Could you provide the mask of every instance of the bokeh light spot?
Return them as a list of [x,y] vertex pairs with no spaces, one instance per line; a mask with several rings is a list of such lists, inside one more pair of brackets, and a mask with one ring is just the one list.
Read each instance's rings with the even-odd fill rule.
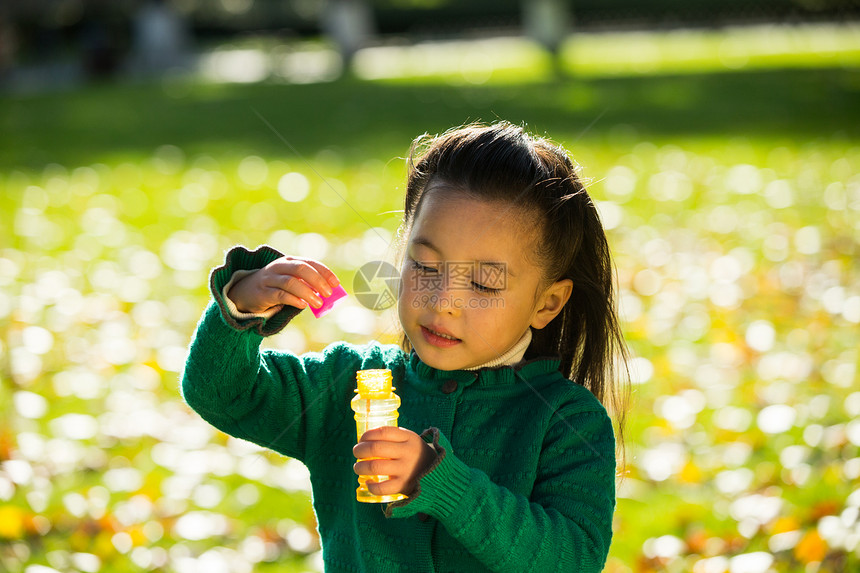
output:
[[303,174],[296,172],[285,173],[279,180],[277,187],[279,195],[286,201],[291,202],[300,202],[306,198],[310,191],[310,184],[307,178]]
[[764,432],[770,434],[777,434],[786,432],[793,426],[798,412],[791,406],[783,404],[775,404],[766,407],[760,411],[757,417],[757,426]]
[[776,333],[774,328],[770,321],[764,320],[757,320],[750,324],[747,328],[745,335],[745,339],[748,345],[753,349],[759,352],[767,352],[773,347],[775,339]]
[[258,187],[265,183],[269,172],[268,165],[265,160],[258,156],[247,156],[239,163],[238,170],[238,175],[240,180],[246,185],[250,187]]

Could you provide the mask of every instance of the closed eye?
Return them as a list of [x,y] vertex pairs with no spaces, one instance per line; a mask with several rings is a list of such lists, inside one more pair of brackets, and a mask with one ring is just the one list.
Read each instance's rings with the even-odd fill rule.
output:
[[428,274],[433,273],[437,273],[439,269],[422,264],[415,260],[410,258],[409,261],[412,269],[422,273]]
[[500,293],[502,289],[498,288],[493,288],[482,285],[479,283],[472,281],[471,283],[474,289],[479,292],[496,295]]

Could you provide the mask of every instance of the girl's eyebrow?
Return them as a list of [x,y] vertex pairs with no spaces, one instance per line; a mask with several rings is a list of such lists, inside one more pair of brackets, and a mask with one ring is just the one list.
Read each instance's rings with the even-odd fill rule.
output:
[[517,276],[511,270],[509,265],[503,262],[477,261],[478,265],[483,266],[488,266],[494,268],[501,273],[506,274],[510,276]]
[[423,246],[432,250],[441,255],[440,249],[433,244],[428,238],[421,236],[417,236],[412,239],[412,245]]
[[[480,266],[488,266],[508,275],[513,277],[517,275],[511,270],[510,265],[504,262],[486,261],[473,261]],[[419,235],[411,240],[413,246],[422,246],[431,250],[438,254],[442,255],[442,251],[431,242],[428,238]]]

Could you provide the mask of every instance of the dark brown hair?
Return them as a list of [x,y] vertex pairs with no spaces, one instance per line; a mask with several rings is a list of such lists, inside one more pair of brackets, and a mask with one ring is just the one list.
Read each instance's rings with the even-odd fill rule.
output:
[[[532,137],[520,127],[505,121],[489,125],[476,124],[454,129],[435,137],[422,136],[414,141],[407,164],[407,182],[402,237],[407,237],[427,189],[432,182],[435,192],[463,193],[470,197],[507,204],[514,211],[535,219],[538,236],[534,255],[547,284],[564,279],[572,280],[573,292],[560,314],[542,329],[535,329],[526,357],[552,356],[561,359],[560,370],[569,380],[588,388],[615,416],[623,452],[623,432],[628,396],[627,349],[616,314],[613,269],[608,243],[595,205],[577,174],[578,169],[563,148],[544,139]],[[402,341],[403,350],[409,351],[412,347],[404,334]]]

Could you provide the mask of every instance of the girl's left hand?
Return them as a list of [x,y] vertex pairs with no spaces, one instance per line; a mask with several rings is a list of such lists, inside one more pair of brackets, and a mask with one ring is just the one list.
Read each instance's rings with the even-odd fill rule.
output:
[[399,493],[411,495],[417,484],[418,478],[429,466],[436,456],[435,450],[416,433],[404,428],[386,426],[367,431],[361,437],[358,444],[353,447],[353,454],[360,460],[353,465],[355,473],[362,476],[377,475],[389,476],[387,480],[380,482],[367,481],[368,490],[375,495],[387,495]]

